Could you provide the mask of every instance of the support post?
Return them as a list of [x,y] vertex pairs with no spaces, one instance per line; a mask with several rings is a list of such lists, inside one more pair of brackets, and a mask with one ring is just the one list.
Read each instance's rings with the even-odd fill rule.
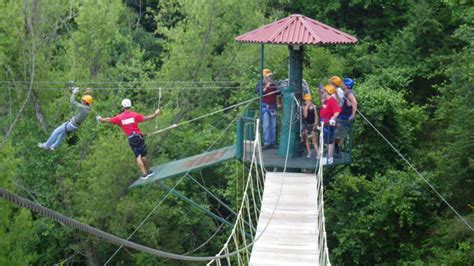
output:
[[[286,157],[288,147],[288,155],[290,158],[299,156],[300,151],[299,146],[300,141],[299,132],[299,118],[297,115],[298,110],[295,102],[294,97],[300,102],[302,95],[302,84],[303,62],[303,46],[295,45],[289,45],[289,64],[290,62],[289,71],[289,86],[283,90],[283,117],[280,135],[280,143],[278,153],[279,157]],[[288,132],[290,128],[291,123],[291,132]]]
[[239,117],[237,120],[237,125],[236,129],[237,133],[236,138],[236,157],[238,160],[242,160],[243,159],[243,155],[244,135],[244,123],[242,117]]

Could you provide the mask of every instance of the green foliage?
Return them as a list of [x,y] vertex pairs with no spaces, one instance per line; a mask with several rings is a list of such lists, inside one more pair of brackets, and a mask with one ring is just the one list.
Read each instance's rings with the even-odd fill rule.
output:
[[342,175],[337,177],[325,197],[327,201],[327,229],[329,233],[333,262],[337,264],[343,262],[351,264],[375,264],[385,262],[397,262],[400,258],[409,261],[418,257],[421,238],[436,220],[434,211],[438,206],[437,200],[427,189],[424,183],[413,175],[398,171],[390,171],[381,176],[376,176],[370,182],[363,177]]
[[[0,97],[6,104],[0,105],[0,130],[3,136],[12,125],[12,134],[0,152],[1,186],[50,208],[119,236],[127,238],[167,193],[155,185],[129,191],[125,189],[137,178],[138,172],[134,158],[119,127],[95,123],[92,115],[113,116],[120,112],[120,100],[125,97],[131,98],[136,111],[148,114],[157,107],[157,85],[148,82],[162,82],[163,94],[158,129],[200,116],[255,96],[254,86],[260,75],[260,45],[235,43],[236,36],[293,13],[303,14],[357,36],[360,42],[356,46],[305,47],[304,76],[313,92],[332,75],[350,76],[356,79],[355,91],[361,111],[424,175],[433,186],[472,224],[474,158],[473,118],[474,46],[474,7],[467,1],[298,1],[280,0],[254,1],[244,0],[206,1],[60,1],[45,0],[41,1],[1,1],[0,10],[0,81]],[[325,193],[330,255],[333,264],[423,264],[474,265],[472,233],[398,157],[359,115],[355,123],[353,161],[348,171],[334,178]],[[2,201],[0,210],[0,264],[31,264],[78,263],[103,264],[118,248]],[[184,253],[197,247],[211,236],[219,224],[173,196],[169,196],[131,239],[136,242],[175,253]],[[149,158],[156,165],[231,144],[234,140],[234,118],[241,113],[242,109],[219,114],[147,138]],[[71,117],[73,111],[68,104],[69,92],[64,85],[68,80],[77,80],[79,87],[95,87],[93,113],[76,133],[69,135],[60,148],[53,152],[37,149],[35,144],[45,140],[53,129]],[[230,162],[192,175],[233,208],[238,209],[247,169],[239,162]],[[232,215],[186,177],[176,188],[202,206],[232,221]],[[265,66],[272,69],[276,79],[286,79],[288,70],[288,47],[281,45],[265,45]],[[132,251],[120,251],[111,263],[123,265],[179,265],[178,261],[169,261]],[[193,254],[198,255],[216,254],[230,231],[225,226],[210,243]],[[155,121],[141,124],[144,133],[156,130]],[[26,99],[26,104],[16,124],[12,123]],[[171,187],[180,182],[178,178],[165,183]],[[33,83],[31,94],[27,93],[31,79]],[[206,85],[193,83],[206,80]],[[113,83],[92,83],[109,80]]]

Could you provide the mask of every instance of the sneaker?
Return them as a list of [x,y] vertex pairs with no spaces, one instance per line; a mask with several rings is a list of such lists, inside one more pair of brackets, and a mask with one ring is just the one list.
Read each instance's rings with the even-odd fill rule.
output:
[[311,158],[311,152],[307,153],[306,159],[307,158]]
[[147,177],[148,178],[154,175],[154,171],[150,170],[150,172],[148,172]]
[[145,175],[143,175],[139,178],[144,180],[147,179],[148,179],[149,175],[147,174]]
[[262,150],[270,149],[271,147],[271,145],[267,144],[265,145],[263,145]]
[[52,151],[53,151],[57,148],[52,147],[47,148]]
[[39,148],[46,149],[51,149],[43,143],[38,143],[37,145]]
[[327,161],[327,164],[333,164],[333,158],[329,158]]

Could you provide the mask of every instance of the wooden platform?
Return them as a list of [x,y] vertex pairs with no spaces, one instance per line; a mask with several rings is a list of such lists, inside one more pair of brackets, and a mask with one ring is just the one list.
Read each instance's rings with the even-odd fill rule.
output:
[[[293,173],[267,172],[266,177],[260,216],[258,221],[257,236],[263,231],[262,235],[253,246],[250,262],[250,265],[314,265],[318,264],[317,213],[316,176],[311,174]],[[265,231],[264,230],[271,216],[279,197],[279,200],[272,218]]]
[[[302,155],[298,157],[288,158],[287,167],[288,170],[298,171],[304,169],[315,171],[317,163],[315,154],[312,155],[311,158],[306,158],[306,154],[302,154]],[[263,159],[265,167],[268,171],[274,171],[275,167],[279,171],[283,171],[285,164],[285,158],[278,155],[278,149],[266,149],[262,151],[263,155]],[[334,163],[329,165],[325,163],[325,157],[323,160],[325,167],[332,167],[345,164],[350,164],[352,160],[350,153],[346,152],[342,152],[338,155],[334,157]],[[250,143],[244,154],[244,161],[251,161],[252,151],[251,147],[252,143]]]

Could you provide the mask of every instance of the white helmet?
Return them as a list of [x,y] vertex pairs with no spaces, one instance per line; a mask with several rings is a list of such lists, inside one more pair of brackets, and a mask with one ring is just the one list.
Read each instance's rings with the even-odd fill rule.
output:
[[130,99],[123,99],[121,103],[122,107],[125,108],[130,108],[132,106],[131,101]]

